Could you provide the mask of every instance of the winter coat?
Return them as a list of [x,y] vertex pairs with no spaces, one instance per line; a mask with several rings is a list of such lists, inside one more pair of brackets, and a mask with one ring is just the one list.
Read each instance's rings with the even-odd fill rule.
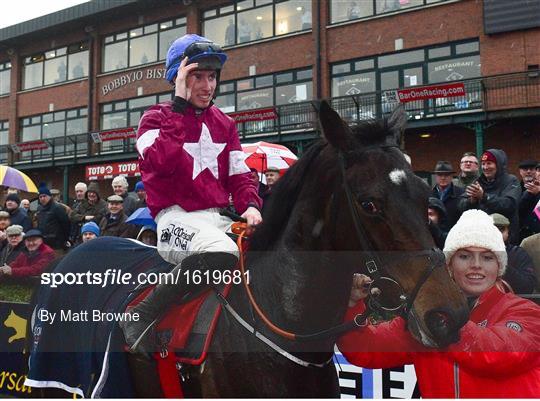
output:
[[64,207],[60,205],[52,199],[44,206],[40,204],[36,213],[37,221],[37,228],[43,233],[45,243],[54,249],[63,249],[65,244],[68,239],[70,231],[70,222]]
[[513,245],[507,245],[506,249],[508,257],[508,265],[503,278],[511,287],[516,294],[532,294],[537,281],[534,265],[530,255],[521,247]]
[[535,270],[537,280],[535,286],[537,293],[540,293],[540,233],[532,235],[526,238],[521,242],[520,247],[524,249],[532,259]]
[[127,192],[125,192],[125,193],[121,195],[123,199],[123,210],[125,214],[129,217],[137,208],[137,205],[138,199],[132,196]]
[[55,258],[55,251],[44,243],[35,251],[31,252],[25,251],[20,253],[10,266],[12,269],[12,277],[18,277],[39,276]]
[[446,209],[442,201],[435,197],[428,197],[428,208],[431,208],[437,210],[439,215],[439,220],[437,224],[434,223],[430,220],[428,224],[429,229],[432,236],[438,248],[443,249],[446,238],[448,234],[448,229],[445,227],[448,227],[447,220]]
[[540,220],[534,211],[535,207],[540,201],[540,193],[536,195],[531,194],[527,191],[523,191],[519,203],[519,212],[520,232],[519,230],[520,241],[527,237],[540,232]]
[[[458,207],[458,203],[465,191],[464,189],[456,186],[451,183],[448,195],[446,199],[442,200],[446,210],[446,216],[447,220],[446,225],[442,226],[443,230],[448,231],[453,227],[458,220],[461,215],[461,212]],[[439,199],[439,193],[436,185],[432,190],[432,197]]]
[[147,203],[153,218],[162,210],[176,204],[188,212],[213,208],[225,208],[229,203],[229,193],[232,194],[236,210],[242,215],[250,205],[261,209],[261,201],[257,194],[257,190],[249,169],[244,161],[244,153],[241,148],[235,122],[213,105],[202,110],[198,109],[177,97],[174,103],[168,102],[156,105],[146,111],[140,121],[137,136],[137,146],[142,177],[147,196]]
[[13,249],[8,243],[0,252],[0,266],[6,264],[10,265],[18,256],[18,255],[26,250],[25,246],[24,241],[22,241]]
[[503,150],[496,149],[489,149],[488,151],[493,154],[497,161],[497,171],[494,181],[488,181],[483,173],[479,178],[478,181],[484,191],[484,198],[479,202],[471,203],[469,197],[464,193],[459,202],[459,208],[461,212],[471,209],[478,209],[482,210],[488,214],[499,213],[507,217],[510,222],[510,234],[509,243],[516,245],[519,243],[519,227],[518,206],[521,195],[521,191],[518,179],[513,175],[507,174],[507,157]]
[[[480,296],[471,312],[470,319],[460,331],[461,340],[442,351],[437,351],[423,346],[414,339],[406,327],[406,323],[401,317],[376,325],[369,325],[348,333],[339,339],[338,347],[347,359],[353,364],[368,368],[388,368],[406,364],[414,364],[419,387],[423,398],[538,398],[540,393],[540,307],[532,302],[519,297],[511,293],[504,293],[495,286]],[[359,302],[355,308],[350,308],[345,318],[349,320],[364,310],[363,302]]]
[[478,179],[478,178],[480,174],[479,172],[473,175],[467,175],[461,174],[457,177],[452,180],[452,183],[457,187],[465,189],[468,186]]
[[30,219],[27,214],[28,213],[23,212],[20,208],[16,208],[10,211],[6,208],[5,210],[10,214],[10,220],[11,224],[9,225],[19,225],[23,227],[23,232],[26,232],[32,228],[31,220]]
[[[78,206],[78,207],[71,212],[70,217],[71,222],[75,224],[81,225],[91,221],[95,222],[98,225],[107,212],[107,204],[103,199],[98,199],[97,203],[93,205],[89,203],[88,199],[84,199]],[[94,216],[93,220],[86,220],[85,217],[88,216]]]
[[126,223],[127,217],[122,211],[117,219],[111,219],[111,213],[108,213],[104,216],[99,224],[101,236],[112,236],[126,238],[131,238],[135,239],[137,235],[137,227],[129,223]]

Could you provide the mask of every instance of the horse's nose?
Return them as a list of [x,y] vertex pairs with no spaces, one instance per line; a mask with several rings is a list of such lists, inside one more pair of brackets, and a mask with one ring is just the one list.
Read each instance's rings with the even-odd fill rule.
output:
[[467,313],[461,310],[455,311],[445,308],[438,309],[434,309],[426,313],[425,322],[433,338],[437,343],[439,347],[444,347],[456,342],[459,341],[459,330],[467,322]]

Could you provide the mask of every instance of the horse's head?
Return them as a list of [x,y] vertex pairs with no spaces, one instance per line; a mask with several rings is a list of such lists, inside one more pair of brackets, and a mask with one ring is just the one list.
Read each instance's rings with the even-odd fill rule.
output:
[[326,206],[328,215],[333,220],[336,227],[348,227],[348,229],[335,230],[335,248],[344,251],[362,249],[362,260],[358,260],[359,270],[369,275],[387,277],[396,281],[382,279],[381,303],[388,302],[396,305],[396,299],[384,301],[384,297],[401,298],[409,328],[415,337],[426,345],[441,346],[457,341],[459,330],[468,319],[468,309],[464,297],[445,269],[444,255],[435,246],[428,226],[427,213],[429,189],[425,182],[414,174],[399,147],[400,140],[406,121],[406,115],[400,106],[387,120],[363,122],[351,129],[326,102],[322,102],[320,108],[320,119],[324,134],[329,144],[322,152],[322,160],[327,160],[325,176],[320,177],[321,182],[333,183],[333,194]]

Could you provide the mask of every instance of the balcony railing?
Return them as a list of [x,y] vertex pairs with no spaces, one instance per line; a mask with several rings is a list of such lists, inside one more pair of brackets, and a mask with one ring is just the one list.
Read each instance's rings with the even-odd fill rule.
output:
[[[410,120],[426,120],[444,116],[478,112],[487,112],[540,107],[540,70],[478,78],[460,81],[464,84],[466,95],[458,97],[448,97],[408,102],[404,106]],[[90,134],[85,134],[46,139],[49,149],[28,151],[15,154],[13,160],[14,164],[57,160],[131,153],[135,152],[135,138],[129,138],[94,144]],[[242,140],[259,140],[265,137],[277,137],[279,141],[288,135],[305,133],[316,136],[318,127],[316,112],[311,101],[275,106],[276,118],[262,121],[249,121],[236,124]],[[347,121],[351,123],[366,119],[379,118],[390,112],[397,104],[388,101],[384,91],[333,98],[329,101],[333,108]],[[2,145],[0,149],[0,162],[6,162],[9,145]]]

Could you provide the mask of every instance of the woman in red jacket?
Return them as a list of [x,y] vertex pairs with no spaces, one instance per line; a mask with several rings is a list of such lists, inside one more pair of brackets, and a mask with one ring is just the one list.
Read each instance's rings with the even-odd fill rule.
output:
[[[376,325],[369,324],[345,335],[338,342],[339,349],[352,364],[368,368],[385,368],[408,364],[414,364],[421,395],[426,398],[540,398],[540,307],[509,292],[500,278],[504,273],[507,261],[504,243],[491,218],[479,209],[465,212],[449,233],[444,249],[449,273],[468,298],[471,306],[470,321],[461,329],[459,342],[441,350],[430,349],[417,342],[406,329],[406,323],[401,317]],[[362,275],[355,277],[351,299],[353,303],[368,296],[364,287],[371,279]],[[364,302],[360,301],[350,308],[346,318],[350,319],[365,309]]]

